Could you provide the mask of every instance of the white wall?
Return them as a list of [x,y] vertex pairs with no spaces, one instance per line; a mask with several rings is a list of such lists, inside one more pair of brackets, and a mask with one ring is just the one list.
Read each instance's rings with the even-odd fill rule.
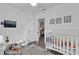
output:
[[[11,42],[17,42],[24,39],[25,36],[25,39],[27,39],[28,23],[27,19],[28,21],[28,15],[23,13],[20,11],[11,7],[9,7],[6,5],[0,4],[0,22],[3,22],[5,20],[11,20],[16,21],[17,25],[16,28],[4,28],[3,25],[0,25],[0,35],[4,35],[5,39],[7,35],[8,36],[9,36],[10,43]],[[26,35],[24,36],[24,32],[26,28]],[[27,24],[27,25],[26,26],[26,24]]]
[[[47,34],[49,32],[54,31],[52,32],[57,31],[55,32],[59,31],[57,32],[64,31],[62,32],[66,31],[69,32],[67,31],[71,31],[71,28],[73,32],[73,30],[77,30],[77,33],[79,29],[78,24],[79,19],[78,21],[79,17],[78,19],[79,11],[79,4],[60,4],[60,5],[50,9],[51,10],[49,10],[42,12],[38,13],[40,14],[35,15],[26,13],[26,14],[18,10],[11,7],[6,6],[2,4],[0,4],[0,22],[4,20],[16,20],[17,22],[17,28],[4,28],[1,24],[0,27],[0,35],[4,35],[6,37],[8,35],[11,43],[12,42],[16,41],[16,42],[20,40],[26,40],[28,42],[34,41],[38,40],[38,32],[37,34],[38,30],[38,20],[44,18],[45,18],[45,34]],[[51,25],[50,24],[50,19],[53,18],[62,17],[63,19],[64,16],[68,16],[66,15],[71,15],[72,18],[70,19],[72,20],[71,23],[65,23],[67,24],[63,23],[58,25],[59,24]]]
[[10,42],[19,42],[26,41],[26,43],[34,41],[37,41],[37,27],[36,29],[37,25],[36,22],[37,24],[36,20],[37,22],[36,16],[37,15],[35,15],[31,13],[32,14],[28,13],[24,13],[24,12],[14,8],[10,6],[4,4],[0,4],[0,22],[4,21],[5,20],[13,20],[17,22],[17,27],[15,28],[4,28],[1,24],[0,27],[0,35],[3,35],[5,38],[6,40],[6,36],[10,36],[9,37]]
[[[34,41],[38,41],[38,36],[39,36],[37,32],[38,32],[38,20],[44,18],[45,18],[45,34],[47,35],[48,32],[53,32],[57,33],[55,32],[60,33],[58,32],[63,33],[61,32],[65,33],[63,32],[70,33],[68,32],[73,33],[78,33],[79,29],[78,24],[78,20],[79,18],[78,17],[79,13],[78,15],[79,11],[78,12],[79,8],[79,4],[61,4],[57,6],[53,8],[52,8],[49,10],[48,10],[41,12],[38,14],[37,15],[31,14],[30,15],[28,18],[29,19],[28,22],[29,23],[28,26],[28,37],[27,41],[29,42]],[[68,15],[71,15],[71,23],[67,23],[57,24],[52,25],[54,24],[51,25],[50,23],[50,19],[53,18],[57,18],[58,17],[65,18],[63,17]],[[24,33],[25,35],[26,33],[26,28]]]
[[[74,33],[78,34],[79,32],[79,4],[60,4],[60,5],[50,9],[50,10],[45,11],[39,14],[37,14],[39,15],[35,17],[37,17],[37,21],[38,23],[38,19],[45,18],[45,34],[46,36],[48,32],[53,32],[57,33],[55,32],[60,33],[58,32],[62,33],[66,33],[64,32],[69,33]],[[68,16],[66,15],[71,15],[71,23],[66,23],[56,24],[52,25],[54,24],[50,24],[50,19],[59,17],[64,18],[64,16]],[[37,28],[37,30],[38,30],[38,29]]]
[[29,21],[28,19],[29,24],[28,27],[29,25],[28,30],[29,28],[28,33],[28,42],[37,41],[37,22],[36,15],[31,14],[29,17]]

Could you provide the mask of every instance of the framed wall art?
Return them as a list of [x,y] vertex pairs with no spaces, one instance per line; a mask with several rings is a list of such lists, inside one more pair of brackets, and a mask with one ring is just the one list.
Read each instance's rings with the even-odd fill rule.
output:
[[50,24],[55,24],[55,19],[50,19]]
[[64,23],[70,23],[71,21],[71,16],[69,15],[70,16],[65,16],[64,19]]
[[62,18],[58,17],[60,18],[56,18],[56,24],[61,24],[62,22]]

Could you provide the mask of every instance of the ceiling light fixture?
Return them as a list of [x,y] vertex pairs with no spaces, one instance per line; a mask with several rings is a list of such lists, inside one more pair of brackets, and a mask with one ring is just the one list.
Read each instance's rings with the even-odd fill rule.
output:
[[36,3],[29,3],[33,6],[36,6],[38,4]]

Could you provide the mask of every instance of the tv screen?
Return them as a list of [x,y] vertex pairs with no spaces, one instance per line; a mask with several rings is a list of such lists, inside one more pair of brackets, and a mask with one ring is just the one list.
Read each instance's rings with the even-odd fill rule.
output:
[[12,27],[10,28],[15,28],[16,26],[16,21],[4,20],[4,27],[8,28]]

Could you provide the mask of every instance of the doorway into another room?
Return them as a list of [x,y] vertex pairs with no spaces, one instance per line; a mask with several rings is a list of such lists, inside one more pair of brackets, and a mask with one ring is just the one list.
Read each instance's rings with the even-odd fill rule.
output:
[[38,26],[38,32],[39,30],[38,34],[39,32],[39,37],[38,44],[40,47],[45,48],[45,33],[44,35],[45,26],[44,28],[45,21],[44,17],[43,19],[39,19]]

